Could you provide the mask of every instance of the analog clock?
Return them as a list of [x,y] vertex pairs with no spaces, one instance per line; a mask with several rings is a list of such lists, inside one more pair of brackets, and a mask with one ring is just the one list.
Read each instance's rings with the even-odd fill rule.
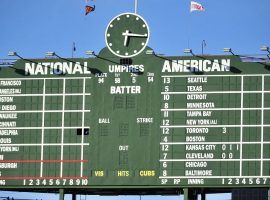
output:
[[139,54],[144,50],[147,45],[150,35],[149,28],[145,20],[140,16],[136,14],[132,13],[124,13],[117,16],[111,20],[107,27],[105,34],[105,38],[106,44],[109,50],[115,55],[123,58],[127,58],[135,56]]

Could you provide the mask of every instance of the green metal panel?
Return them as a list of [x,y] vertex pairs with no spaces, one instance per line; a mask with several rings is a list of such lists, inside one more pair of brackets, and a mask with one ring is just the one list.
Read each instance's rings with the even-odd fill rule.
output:
[[28,61],[18,60],[12,68],[2,68],[0,75],[0,188],[34,189],[43,188],[82,188],[89,189],[146,188],[233,187],[269,187],[270,167],[270,67],[261,63],[243,63],[238,56],[222,56],[160,57],[143,53],[133,58],[131,65],[120,65],[120,58],[114,57],[105,47],[96,58],[63,60],[59,59],[49,59]]

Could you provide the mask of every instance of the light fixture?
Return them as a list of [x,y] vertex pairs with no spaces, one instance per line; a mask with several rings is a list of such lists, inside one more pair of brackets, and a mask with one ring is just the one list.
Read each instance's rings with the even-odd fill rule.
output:
[[268,51],[266,52],[270,53],[269,48],[268,46],[263,46],[259,49],[262,51]]
[[72,62],[74,62],[70,60],[62,57],[60,56],[56,53],[52,51],[50,52],[46,52],[45,56],[46,54],[46,57],[54,57],[54,56],[58,58],[66,61]]
[[270,54],[269,47],[264,45],[264,47],[263,45],[260,49],[261,51],[265,51],[268,52],[267,58],[268,57],[270,60]]
[[186,54],[190,54],[195,55],[192,50],[193,49],[187,48],[185,49],[184,50],[185,55]]
[[150,55],[155,55],[155,54],[154,50],[146,50],[145,54]]
[[54,52],[46,52],[45,56],[46,55],[48,57],[56,56],[56,53]]
[[87,50],[85,54],[89,56],[96,56],[95,52],[91,50],[88,50],[88,52]]
[[25,59],[18,54],[17,52],[13,51],[9,51],[8,54],[8,56],[15,56],[21,59],[26,60],[28,59]]
[[232,49],[230,48],[223,48],[223,52],[230,53],[233,55],[235,55],[232,51]]
[[9,53],[8,51],[8,56],[17,56],[17,52],[11,51]]

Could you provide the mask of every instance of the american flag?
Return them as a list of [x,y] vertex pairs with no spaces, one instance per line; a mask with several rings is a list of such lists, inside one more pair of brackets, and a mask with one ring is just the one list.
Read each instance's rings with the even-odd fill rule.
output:
[[205,9],[202,5],[202,4],[199,3],[194,1],[191,1],[190,10],[190,12],[197,11],[205,11]]

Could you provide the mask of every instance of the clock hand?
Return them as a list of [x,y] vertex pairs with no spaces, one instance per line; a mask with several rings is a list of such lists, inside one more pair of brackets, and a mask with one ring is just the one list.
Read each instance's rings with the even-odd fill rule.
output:
[[124,46],[127,46],[128,42],[128,37],[147,37],[147,34],[142,34],[130,33],[130,31],[128,30],[124,31],[126,32],[122,32],[122,35],[125,36],[124,39]]
[[130,33],[126,31],[127,32],[123,32],[122,35],[124,36],[137,37],[147,37],[147,34],[140,34]]
[[126,30],[126,32],[123,32],[122,35],[125,36],[124,41],[124,46],[127,46],[128,40],[128,36],[129,30]]

